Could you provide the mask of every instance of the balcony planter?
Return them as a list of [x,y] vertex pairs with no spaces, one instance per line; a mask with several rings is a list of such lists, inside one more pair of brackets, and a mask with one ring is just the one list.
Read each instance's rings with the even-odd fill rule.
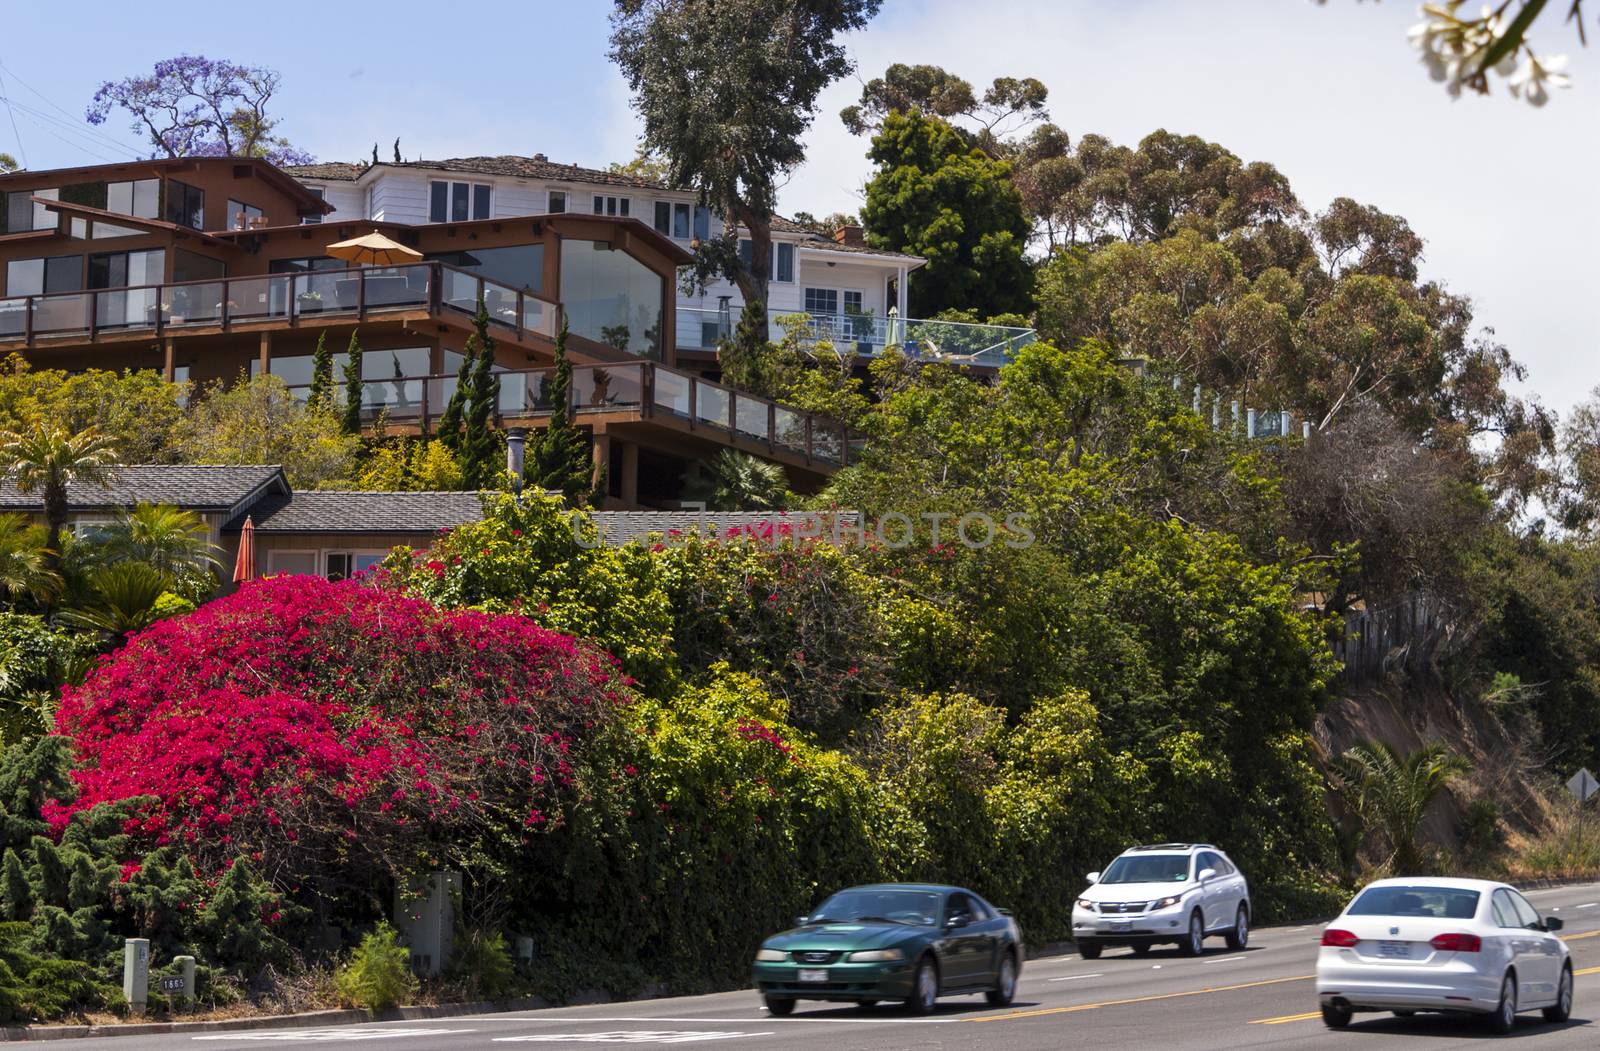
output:
[[320,312],[322,308],[323,298],[319,292],[300,293],[297,297],[299,312]]

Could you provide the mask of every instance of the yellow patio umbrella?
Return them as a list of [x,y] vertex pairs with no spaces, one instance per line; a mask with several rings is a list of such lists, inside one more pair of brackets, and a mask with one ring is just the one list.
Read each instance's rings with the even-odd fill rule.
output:
[[328,245],[325,250],[329,256],[361,265],[392,266],[420,261],[423,257],[420,252],[398,243],[375,230],[370,234]]

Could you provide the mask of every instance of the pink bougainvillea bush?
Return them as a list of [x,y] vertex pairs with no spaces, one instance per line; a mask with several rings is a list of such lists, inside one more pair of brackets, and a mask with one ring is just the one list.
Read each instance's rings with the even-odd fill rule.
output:
[[46,816],[59,830],[75,814],[101,803],[141,798],[126,829],[152,845],[173,844],[206,865],[245,855],[282,879],[337,870],[344,879],[414,871],[472,850],[486,838],[526,837],[555,825],[584,777],[574,751],[615,724],[626,691],[610,656],[520,616],[442,610],[386,587],[300,576],[254,582],[192,614],[156,624],[100,664],[81,687],[64,691],[57,725],[76,750],[76,799],[49,807]]

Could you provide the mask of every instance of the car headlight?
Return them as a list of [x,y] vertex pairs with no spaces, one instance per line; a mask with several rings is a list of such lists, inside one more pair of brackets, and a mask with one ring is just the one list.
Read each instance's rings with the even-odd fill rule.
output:
[[1183,896],[1181,894],[1163,898],[1154,903],[1153,909],[1162,909],[1178,905],[1182,900]]
[[851,962],[888,962],[899,961],[905,958],[903,951],[897,948],[876,950],[860,951],[850,953],[849,958]]
[[783,962],[786,958],[787,954],[783,951],[769,948],[761,948],[756,955],[756,962]]
[[1081,898],[1076,901],[1077,906],[1089,911],[1097,911],[1096,903],[1090,900]]

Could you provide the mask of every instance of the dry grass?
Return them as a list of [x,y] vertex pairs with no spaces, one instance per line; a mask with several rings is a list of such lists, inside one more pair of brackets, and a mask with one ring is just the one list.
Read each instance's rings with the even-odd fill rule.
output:
[[1580,822],[1576,805],[1559,809],[1545,832],[1513,842],[1506,866],[1509,877],[1515,880],[1550,878],[1583,878],[1600,876],[1600,813],[1592,806]]

